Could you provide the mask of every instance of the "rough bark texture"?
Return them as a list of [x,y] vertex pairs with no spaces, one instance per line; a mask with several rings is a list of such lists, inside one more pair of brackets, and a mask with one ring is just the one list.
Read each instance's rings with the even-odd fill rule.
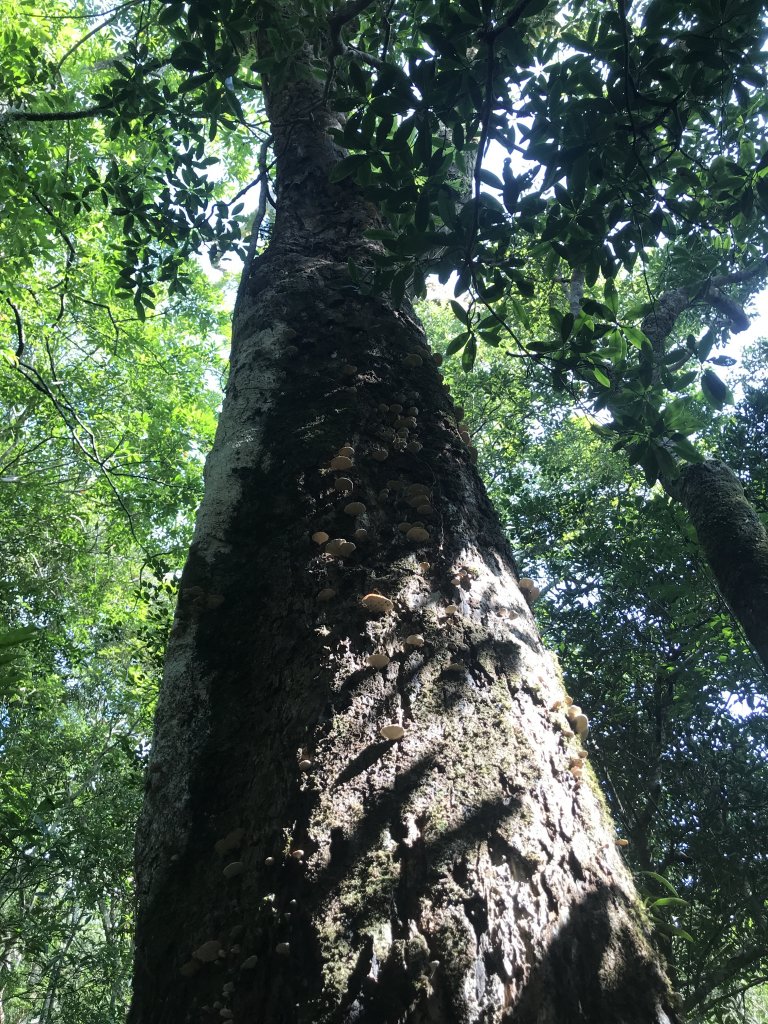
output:
[[[764,666],[768,669],[768,535],[755,510],[749,502],[737,477],[727,465],[712,459],[704,463],[683,466],[677,478],[662,477],[661,481],[667,493],[684,507],[696,530],[704,553],[721,592]],[[660,375],[667,339],[674,329],[679,316],[693,301],[689,290],[682,288],[662,294],[653,311],[643,321],[642,329],[651,341],[656,355],[656,378]],[[713,282],[696,297],[716,308],[729,320],[732,331],[738,332],[748,328],[749,321],[741,306],[720,291]],[[734,274],[714,280],[722,284],[744,280],[744,275]]]
[[[581,743],[568,726],[558,668],[543,649],[520,591],[508,546],[483,490],[421,329],[408,312],[357,291],[348,276],[347,259],[365,260],[370,243],[361,236],[376,214],[346,183],[329,187],[325,172],[339,156],[324,132],[330,120],[318,107],[317,87],[308,80],[270,99],[279,168],[279,212],[270,249],[254,266],[234,330],[230,379],[167,658],[137,855],[139,910],[132,1024],[233,1021],[244,1024],[353,1023],[663,1024],[677,1019],[590,768],[581,773]],[[356,543],[353,553],[335,558],[310,538],[318,531]],[[352,468],[334,472],[329,463],[344,445],[354,448]],[[392,600],[392,608],[374,613],[360,601],[374,591]],[[429,540],[410,540],[398,524],[423,520]],[[381,671],[365,666],[372,652],[386,652],[392,661]],[[404,726],[404,739],[388,741],[379,732],[387,723]],[[420,502],[407,487],[424,485]]]
[[686,509],[720,590],[764,665],[768,668],[768,535],[735,474],[725,463],[713,460],[684,467],[678,479],[666,483],[667,490]]

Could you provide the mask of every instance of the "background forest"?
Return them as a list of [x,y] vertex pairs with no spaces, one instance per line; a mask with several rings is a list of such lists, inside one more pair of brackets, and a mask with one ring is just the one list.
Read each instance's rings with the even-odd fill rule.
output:
[[[142,796],[153,710],[179,573],[187,550],[225,380],[233,275],[210,270],[252,228],[254,249],[268,237],[271,164],[257,109],[246,122],[230,85],[198,81],[192,43],[153,80],[123,18],[141,19],[142,4],[129,3],[98,12],[52,3],[43,10],[9,3],[0,31],[0,140],[9,159],[0,172],[3,260],[0,266],[0,715],[0,1023],[9,1024],[103,1024],[124,1020],[131,964],[133,830]],[[591,718],[589,749],[676,987],[694,1024],[768,1022],[768,678],[714,582],[692,526],[660,480],[675,480],[675,459],[722,459],[736,472],[763,523],[768,522],[768,342],[732,357],[728,346],[764,276],[763,223],[768,194],[768,159],[744,130],[748,120],[764,126],[765,80],[747,61],[733,106],[724,100],[716,126],[699,122],[697,183],[681,165],[666,199],[692,191],[708,208],[711,231],[679,240],[660,214],[640,260],[597,261],[580,279],[563,268],[568,246],[586,245],[591,224],[563,220],[567,197],[558,196],[561,233],[553,246],[522,243],[518,256],[537,283],[515,299],[453,277],[417,304],[478,455],[478,463],[521,568],[542,592],[535,611],[547,644],[560,658],[570,692]],[[538,217],[523,169],[508,161],[498,175],[478,166],[476,181],[511,216]],[[170,87],[182,98],[200,85],[208,90],[206,121],[185,110],[161,133],[131,108]],[[683,289],[688,299],[670,325],[662,368],[642,362],[651,304]],[[107,122],[84,118],[56,121],[44,99],[40,118],[16,116],[42,95],[63,94],[72,108],[109,108],[120,88],[120,115]],[[419,295],[423,282],[388,268],[382,286]],[[159,31],[173,32],[183,4],[164,4]],[[602,344],[566,353],[564,345],[580,333]],[[641,412],[628,399],[635,381],[647,397]],[[702,292],[725,273],[728,296]],[[158,168],[171,151],[174,171],[164,179]],[[359,153],[344,170],[365,177]],[[417,152],[422,134],[405,135],[405,147]],[[579,165],[568,169],[569,180],[588,177]],[[589,5],[576,5],[576,20],[589,17]],[[619,402],[618,373],[630,381]],[[205,247],[207,267],[190,255]]]

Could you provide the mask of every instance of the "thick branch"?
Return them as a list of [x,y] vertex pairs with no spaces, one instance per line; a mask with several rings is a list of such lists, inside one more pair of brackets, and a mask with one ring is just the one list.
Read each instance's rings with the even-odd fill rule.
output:
[[16,108],[10,108],[0,114],[0,124],[13,121],[48,122],[67,122],[87,119],[112,109],[106,105],[99,105],[77,111],[63,111],[41,112],[29,111]]

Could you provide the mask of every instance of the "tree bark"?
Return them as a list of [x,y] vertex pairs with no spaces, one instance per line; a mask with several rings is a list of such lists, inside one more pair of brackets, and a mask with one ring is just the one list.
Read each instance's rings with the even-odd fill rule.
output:
[[[763,665],[768,669],[768,534],[754,508],[746,498],[740,482],[729,466],[717,459],[681,466],[678,478],[661,477],[661,482],[666,492],[685,509],[696,531],[704,555],[713,573],[719,589]],[[655,309],[643,322],[643,330],[653,345],[659,373],[664,358],[667,339],[674,329],[677,319],[692,301],[689,290],[682,288],[662,294]],[[749,323],[742,307],[711,286],[699,299],[714,305],[725,314],[726,308],[733,331],[743,330]],[[747,275],[732,275],[714,279],[721,284],[748,279]]]
[[678,479],[664,482],[667,492],[684,507],[697,533],[699,542],[715,577],[719,589],[763,664],[768,668],[768,535],[754,508],[746,498],[741,484],[732,470],[723,462],[711,460],[683,467]]
[[[428,1024],[578,1024],[662,1024],[679,1020],[602,800],[563,710],[563,688],[557,666],[543,648],[517,582],[513,558],[459,433],[453,408],[411,309],[361,292],[350,279],[348,261],[368,265],[375,245],[363,236],[378,216],[347,182],[328,184],[328,171],[341,155],[326,132],[333,124],[314,78],[286,82],[269,101],[278,167],[278,212],[270,248],[252,267],[233,332],[230,377],[170,641],[137,850],[138,922],[132,1024],[232,1021],[250,1024]],[[337,558],[311,539],[319,531],[355,542]],[[344,445],[354,449],[351,468],[335,471],[330,463]],[[405,533],[399,524],[417,520],[430,535]],[[365,664],[378,651],[392,659],[380,670]],[[403,726],[403,739],[381,737],[385,725]],[[365,606],[370,593],[389,599],[378,609]]]

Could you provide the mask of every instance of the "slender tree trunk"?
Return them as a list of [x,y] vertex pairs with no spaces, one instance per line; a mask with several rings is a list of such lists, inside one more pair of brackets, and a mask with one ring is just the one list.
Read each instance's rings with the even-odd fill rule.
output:
[[768,535],[754,508],[745,496],[741,483],[731,469],[723,462],[713,460],[683,467],[678,480],[664,481],[668,493],[684,507],[696,531],[700,543],[721,592],[764,665],[768,668]]
[[[510,552],[457,428],[453,409],[414,315],[353,286],[347,263],[369,264],[373,244],[362,236],[377,214],[346,182],[330,186],[326,173],[339,157],[314,79],[287,82],[269,101],[278,163],[278,213],[270,249],[254,264],[234,328],[230,378],[169,648],[137,854],[139,910],[132,1024],[177,1024],[231,1019],[246,1024],[573,1022],[655,1024],[677,1020],[666,980],[656,965],[632,883],[614,841],[611,823],[562,709],[563,685],[520,592]],[[334,557],[311,537],[321,531],[356,544]],[[335,470],[331,460],[348,445],[352,467]],[[376,652],[391,659],[380,669],[365,663]],[[384,726],[402,726],[401,739],[382,737]],[[403,532],[418,520],[425,532]]]
[[[677,479],[662,477],[661,482],[669,496],[684,508],[696,530],[702,549],[722,594],[762,663],[768,670],[768,534],[754,508],[746,498],[740,482],[729,466],[717,459],[702,463],[683,466]],[[678,318],[692,302],[690,290],[682,288],[662,294],[653,312],[646,317],[642,325],[655,350],[658,374],[664,359],[667,339],[674,329]],[[714,306],[727,316],[736,331],[744,330],[750,323],[742,308],[714,287],[710,287],[698,299]],[[727,284],[728,276],[714,280]],[[729,275],[739,281],[743,275]]]

